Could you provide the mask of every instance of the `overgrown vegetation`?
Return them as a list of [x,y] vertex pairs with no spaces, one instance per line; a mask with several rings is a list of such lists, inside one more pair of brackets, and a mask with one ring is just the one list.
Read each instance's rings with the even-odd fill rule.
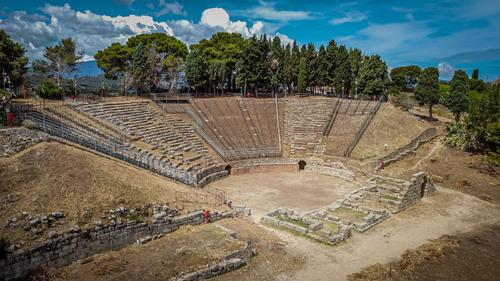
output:
[[57,100],[55,99],[61,99],[63,96],[63,92],[61,88],[52,80],[51,79],[47,79],[39,86],[38,90],[38,94],[41,98]]
[[444,141],[447,145],[468,151],[483,151],[487,153],[492,164],[496,165],[500,165],[500,85],[491,85],[485,87],[485,92],[471,91],[467,94],[468,106],[464,113],[464,117],[448,125],[447,129],[447,133]]

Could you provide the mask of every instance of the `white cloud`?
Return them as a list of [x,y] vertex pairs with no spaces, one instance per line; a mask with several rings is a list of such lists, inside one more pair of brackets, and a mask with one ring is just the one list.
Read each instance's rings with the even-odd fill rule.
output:
[[339,18],[335,18],[329,21],[333,25],[338,25],[346,23],[351,23],[360,22],[366,20],[367,18],[366,14],[363,13],[359,11],[352,11],[344,14],[344,16]]
[[434,29],[429,27],[423,22],[398,22],[394,23],[380,24],[370,22],[369,26],[361,30],[353,37],[349,38],[345,38],[346,43],[368,51],[377,53],[389,51],[394,51],[406,44],[416,43],[424,39],[434,31]]
[[164,0],[160,0],[158,6],[159,10],[156,14],[157,16],[161,16],[167,14],[181,15],[185,15],[187,14],[184,10],[183,5],[176,1],[169,3]]
[[[21,43],[27,50],[28,57],[32,59],[41,58],[45,47],[55,44],[62,38],[72,37],[76,41],[78,49],[84,51],[84,59],[90,60],[97,51],[105,48],[114,42],[125,43],[129,37],[138,34],[158,32],[174,36],[187,44],[195,43],[204,38],[210,37],[214,33],[223,31],[239,33],[246,37],[256,34],[270,34],[276,32],[276,26],[258,20],[250,26],[244,21],[232,21],[228,13],[223,8],[212,8],[204,11],[198,23],[188,20],[156,21],[153,17],[132,15],[124,16],[117,16],[99,15],[87,10],[82,12],[72,9],[68,3],[62,6],[46,5],[41,10],[42,14],[29,14],[23,11],[12,12],[4,19],[0,19],[0,29],[4,30],[15,40]],[[287,36],[277,33],[284,40],[290,40]]]
[[223,9],[221,8],[210,8],[203,11],[201,18],[201,23],[208,26],[213,27],[222,27],[224,28],[228,26],[230,22],[229,14]]
[[444,78],[447,79],[452,77],[454,73],[455,69],[453,66],[445,62],[440,62],[438,65],[438,67],[440,78]]
[[242,16],[258,19],[261,19],[273,21],[280,21],[284,22],[302,20],[308,20],[314,18],[314,13],[307,11],[283,10],[277,10],[274,3],[268,3],[260,0],[260,5],[255,7],[243,10],[235,11],[235,14]]

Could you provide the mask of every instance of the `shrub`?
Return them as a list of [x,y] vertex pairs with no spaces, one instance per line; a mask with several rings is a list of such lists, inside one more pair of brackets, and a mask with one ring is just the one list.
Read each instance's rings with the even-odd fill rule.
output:
[[38,90],[38,94],[41,98],[48,99],[62,99],[63,95],[63,91],[51,80],[46,80],[39,86]]
[[446,135],[444,139],[445,144],[451,147],[455,147],[462,150],[471,151],[477,151],[483,147],[484,139],[487,133],[480,127],[474,127],[468,120],[464,120],[464,122],[454,122],[448,125],[446,129]]
[[37,126],[36,125],[33,121],[29,120],[24,120],[22,123],[23,127],[25,127],[27,129],[33,129]]

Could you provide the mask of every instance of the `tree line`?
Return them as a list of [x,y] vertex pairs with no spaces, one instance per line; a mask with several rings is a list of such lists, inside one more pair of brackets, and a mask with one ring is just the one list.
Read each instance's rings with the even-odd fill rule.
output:
[[[313,44],[299,46],[296,42],[283,45],[279,37],[270,38],[265,35],[245,38],[240,34],[235,33],[219,32],[190,46],[189,53],[187,46],[173,37],[163,34],[147,34],[131,37],[124,45],[115,43],[95,55],[96,63],[110,79],[124,79],[124,86],[133,85],[140,91],[153,91],[167,87],[174,88],[178,72],[183,71],[190,91],[220,94],[230,91],[243,91],[255,93],[270,92],[325,92],[327,89],[341,95],[384,95],[388,81],[387,66],[378,55],[366,56],[358,49],[348,49],[331,40],[326,47],[322,45],[317,51]],[[162,86],[161,81],[167,81]]]

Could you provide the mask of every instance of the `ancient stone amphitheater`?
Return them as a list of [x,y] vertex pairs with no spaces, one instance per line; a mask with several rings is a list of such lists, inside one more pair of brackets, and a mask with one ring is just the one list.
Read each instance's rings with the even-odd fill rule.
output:
[[[381,131],[390,131],[384,112],[389,105],[382,100],[361,100],[325,97],[306,97],[293,96],[285,98],[253,98],[231,97],[193,98],[174,101],[135,97],[106,98],[58,102],[23,100],[12,103],[12,109],[25,126],[43,132],[43,136],[146,170],[192,188],[203,190],[232,209],[231,213],[213,213],[210,222],[235,214],[251,212],[243,200],[233,202],[214,185],[229,176],[263,172],[272,173],[294,173],[326,175],[329,187],[338,185],[340,192],[323,199],[314,194],[314,186],[308,186],[309,178],[299,183],[299,191],[313,194],[315,206],[303,206],[302,210],[279,208],[280,200],[260,209],[260,203],[255,204],[255,217],[265,225],[287,230],[325,244],[334,245],[349,238],[352,230],[363,232],[398,212],[418,202],[421,198],[434,190],[432,180],[425,173],[418,173],[409,179],[397,179],[377,175],[381,162],[392,163],[415,151],[420,144],[432,140],[436,135],[436,128],[422,126],[395,142],[392,137],[400,132],[389,132],[386,139]],[[114,219],[110,225],[99,225],[85,232],[73,230],[60,238],[49,237],[49,242],[26,252],[9,254],[9,262],[5,277],[19,277],[39,265],[66,265],[99,252],[120,248],[137,241],[144,243],[178,229],[181,225],[200,224],[204,221],[201,210],[174,219],[166,218],[160,210],[153,215],[151,224],[139,223],[133,220],[119,227]],[[230,258],[224,259],[221,266],[182,277],[177,280],[196,280],[233,270],[244,265],[249,255],[250,244]],[[403,118],[416,119],[408,113],[398,112]],[[249,191],[258,193],[258,186],[252,186]],[[261,193],[269,195],[268,201],[275,200],[272,193]]]
[[278,99],[268,98],[263,99],[232,97],[219,98],[197,98],[183,104],[157,103],[147,98],[109,99],[88,102],[56,103],[17,103],[13,107],[21,119],[33,122],[38,129],[58,138],[72,142],[152,171],[193,187],[202,187],[212,181],[225,176],[233,169],[247,165],[249,160],[253,159],[253,165],[271,163],[275,165],[281,163],[286,166],[295,165],[298,170],[300,161],[305,162],[304,169],[309,161],[315,162],[349,157],[381,105],[383,101],[358,100],[318,97]]

